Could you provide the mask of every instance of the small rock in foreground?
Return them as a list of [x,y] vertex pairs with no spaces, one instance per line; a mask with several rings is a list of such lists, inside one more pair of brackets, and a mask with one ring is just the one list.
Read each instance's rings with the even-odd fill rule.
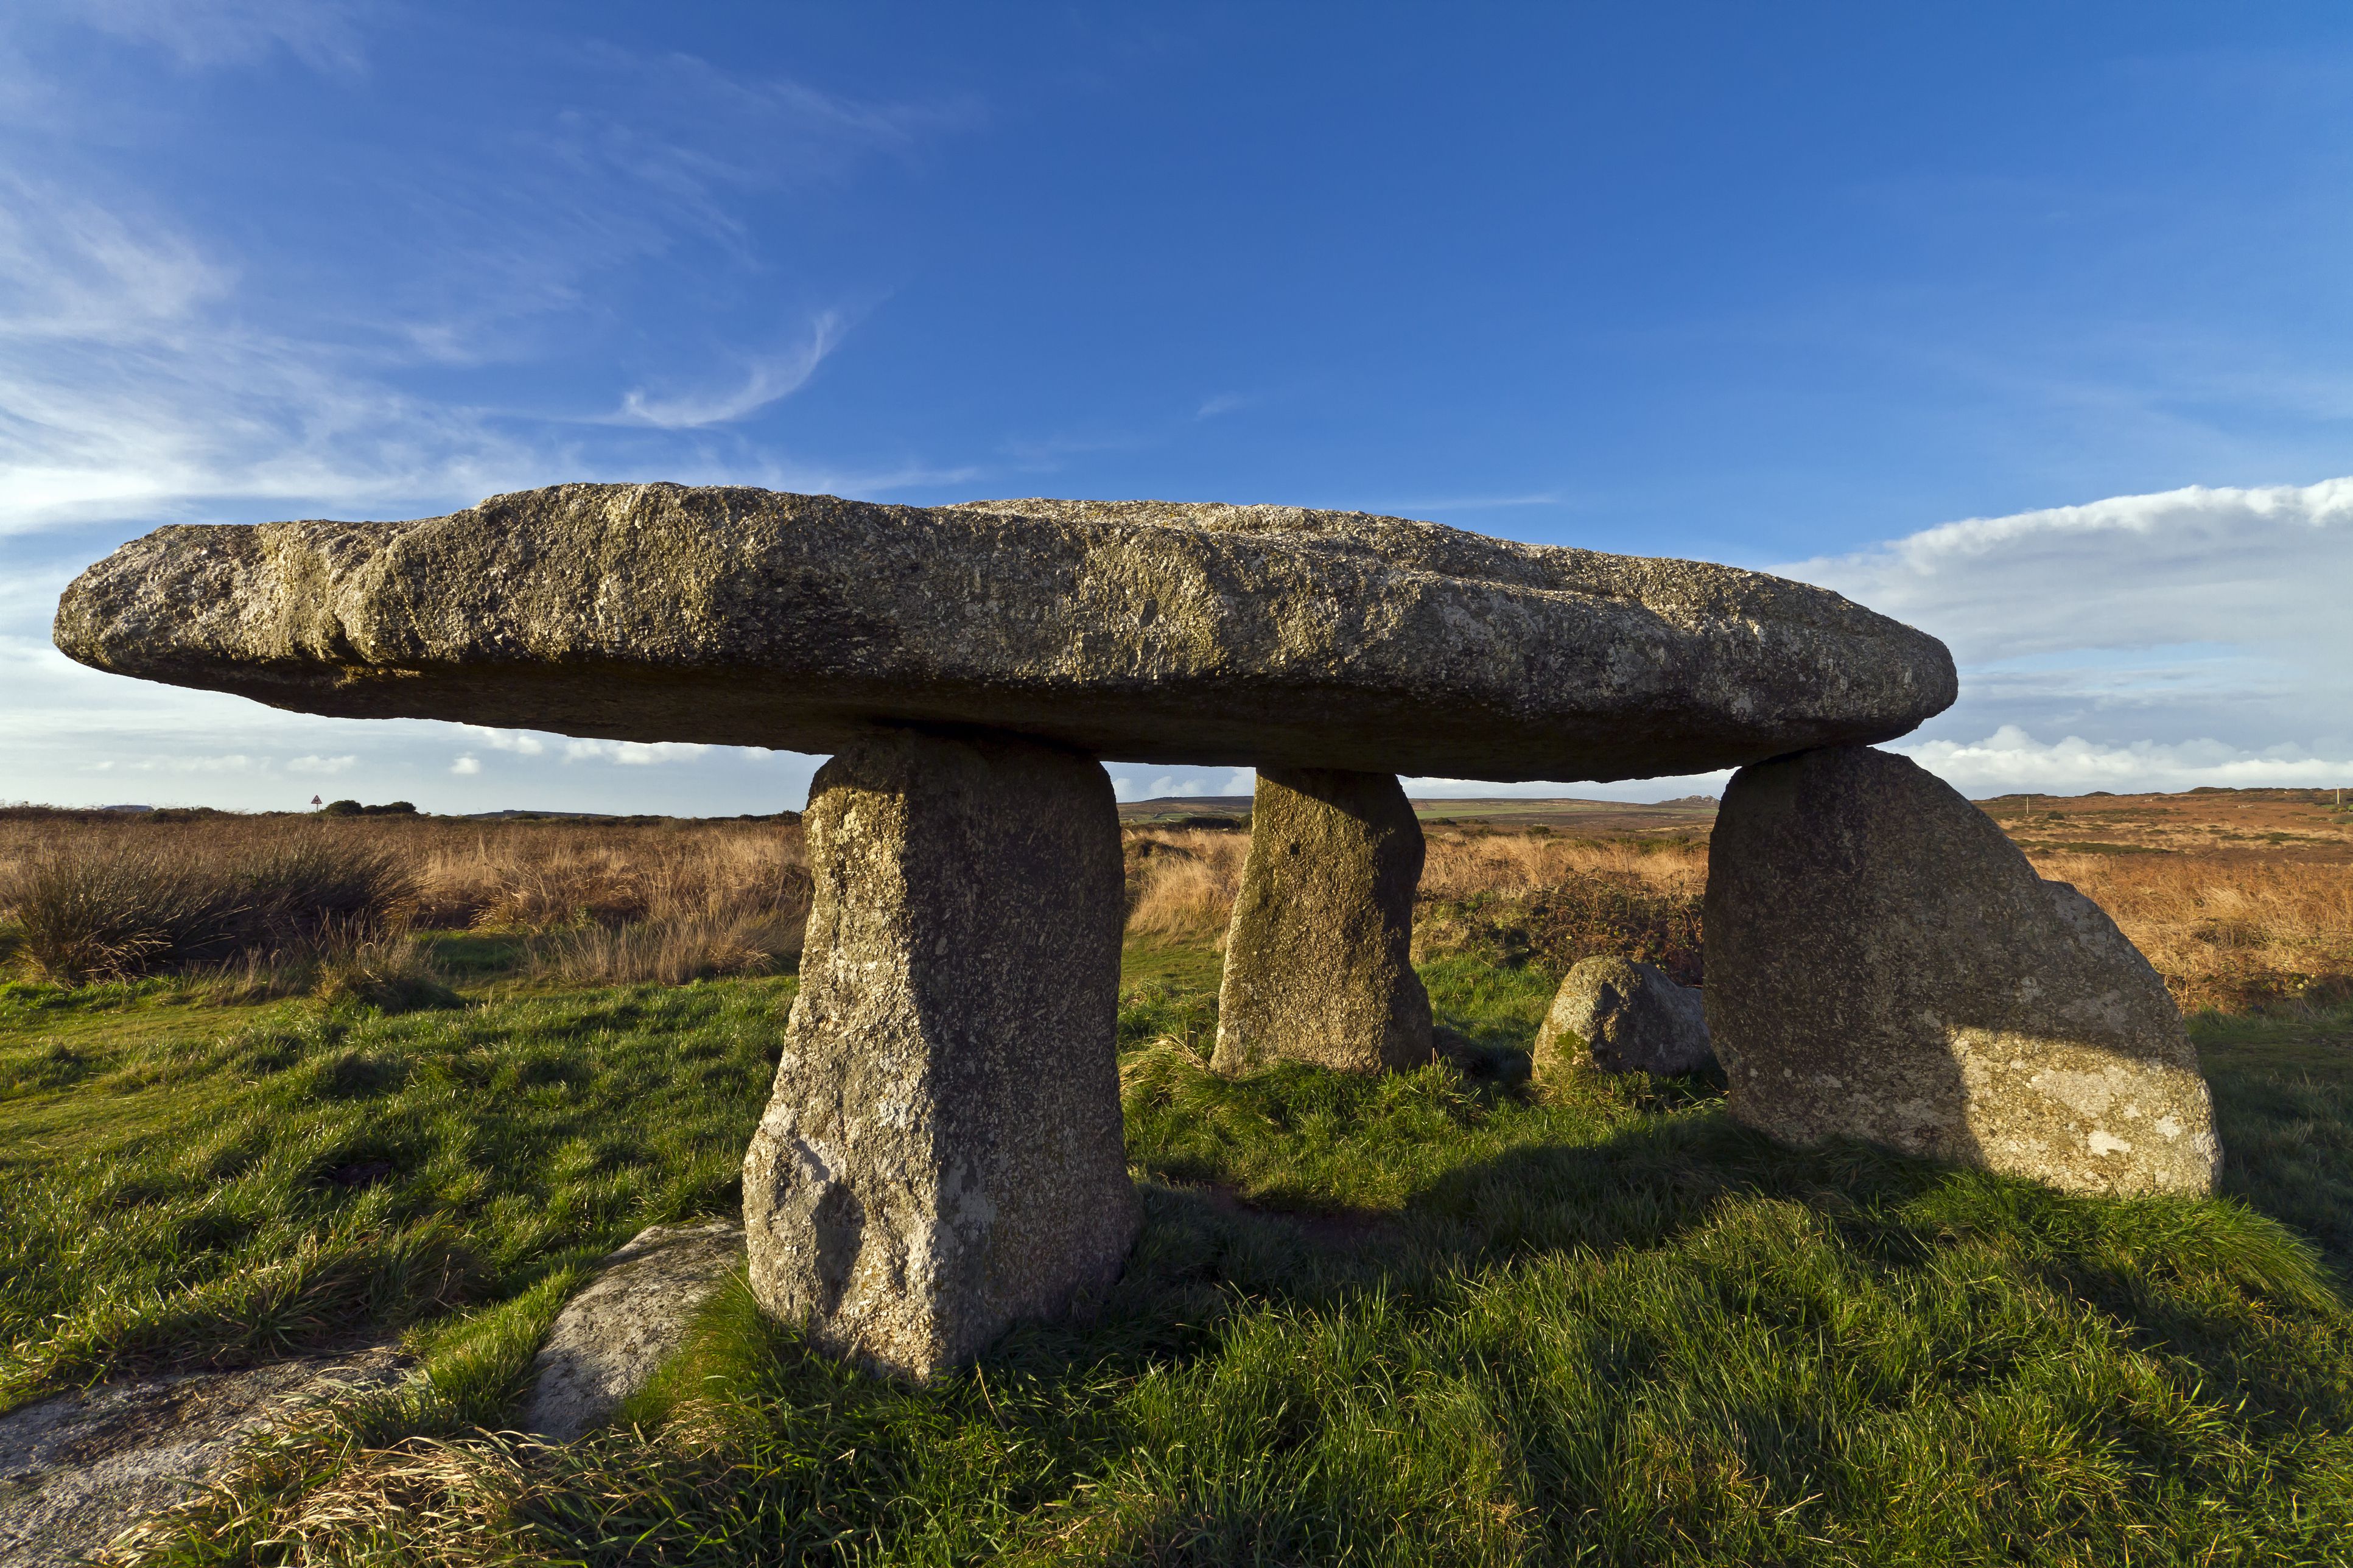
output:
[[568,1442],[606,1423],[625,1401],[646,1385],[661,1363],[681,1344],[693,1318],[744,1256],[744,1229],[733,1221],[716,1220],[698,1225],[650,1226],[603,1261],[598,1277],[561,1311],[534,1363],[535,1386],[523,1429],[552,1440]]
[[0,1417],[0,1563],[8,1568],[60,1568],[95,1556],[136,1521],[177,1502],[217,1473],[238,1443],[311,1404],[347,1389],[386,1386],[397,1381],[408,1362],[390,1346],[376,1346],[346,1356],[301,1358],[242,1371],[171,1375],[104,1384],[41,1402]]
[[1673,1076],[1697,1071],[1715,1063],[1702,990],[1679,984],[1657,967],[1616,956],[1597,956],[1579,961],[1566,976],[1536,1038],[1533,1053],[1537,1072],[1588,1061],[1604,1070]]

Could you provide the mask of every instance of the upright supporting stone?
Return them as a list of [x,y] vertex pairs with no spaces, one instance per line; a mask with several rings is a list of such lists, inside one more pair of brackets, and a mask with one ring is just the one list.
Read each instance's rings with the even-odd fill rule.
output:
[[953,740],[900,731],[840,752],[817,774],[805,822],[816,889],[801,975],[769,1106],[745,1158],[744,1191],[751,1287],[762,1305],[822,1346],[919,1380],[978,1352],[1015,1321],[1059,1315],[1075,1294],[1116,1279],[1140,1225],[1140,1206],[1126,1173],[1114,1052],[1123,889],[1115,805],[1103,770],[1089,758],[1010,737]]
[[1220,1072],[1237,1073],[1278,1058],[1344,1069],[1368,1072],[1415,1068],[1431,1059],[1431,1010],[1409,956],[1413,904],[1424,858],[1424,837],[1394,775],[1324,769],[1261,769],[1256,784],[1251,844],[1229,931],[1213,1066]]
[[2158,974],[2102,910],[2066,884],[2041,879],[2024,856],[1984,813],[1909,760],[1859,746],[1804,752],[1741,770],[1727,789],[1714,833],[1705,908],[1707,1022],[1729,1080],[1732,1115],[1792,1142],[1847,1135],[2092,1193],[2208,1192],[2220,1162],[2208,1091],[2178,1011]]

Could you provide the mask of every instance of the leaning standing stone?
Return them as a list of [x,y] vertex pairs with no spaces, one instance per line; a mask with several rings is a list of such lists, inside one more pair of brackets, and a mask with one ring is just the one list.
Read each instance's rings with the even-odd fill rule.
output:
[[1679,984],[1659,968],[1617,956],[1595,956],[1578,962],[1566,976],[1533,1047],[1534,1069],[1540,1073],[1587,1062],[1610,1072],[1643,1071],[1666,1077],[1694,1072],[1715,1062],[1702,990]]
[[1235,1074],[1280,1058],[1364,1073],[1415,1068],[1432,1058],[1430,1002],[1409,959],[1413,904],[1425,854],[1421,828],[1395,775],[1325,769],[1282,769],[1259,772],[1253,807],[1251,845],[1229,930],[1213,1067]]
[[2066,884],[2043,880],[1994,822],[1911,761],[1867,748],[1838,746],[1747,767],[1730,783],[1714,832],[1705,911],[1708,1021],[1728,1075],[1734,1116],[1792,1142],[1844,1134],[2091,1193],[2209,1192],[2220,1162],[2208,1091],[2179,1013],[2158,975],[2102,910]]
[[751,1288],[767,1310],[805,1326],[812,1342],[919,1380],[980,1352],[1015,1321],[1057,1316],[1075,1295],[1116,1279],[1141,1221],[1125,1165],[1114,1054],[1123,889],[1115,807],[1106,774],[1089,758],[1009,737],[951,740],[902,731],[846,750],[818,772],[805,820],[817,889],[802,969],[771,1101],[744,1162],[744,1205]]

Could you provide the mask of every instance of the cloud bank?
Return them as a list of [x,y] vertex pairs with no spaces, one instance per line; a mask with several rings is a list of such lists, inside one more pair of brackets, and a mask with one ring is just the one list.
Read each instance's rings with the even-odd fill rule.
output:
[[1897,746],[1970,793],[2170,790],[2213,784],[2353,785],[2353,618],[2345,612],[2353,579],[2353,478],[2298,487],[2191,488],[1941,525],[1864,551],[1775,567],[1780,574],[1830,587],[1946,638],[1961,669],[1962,699],[1954,710]]

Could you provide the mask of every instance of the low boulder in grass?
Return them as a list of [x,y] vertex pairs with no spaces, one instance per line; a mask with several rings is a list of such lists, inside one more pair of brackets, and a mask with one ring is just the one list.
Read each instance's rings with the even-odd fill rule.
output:
[[534,1388],[523,1429],[549,1440],[568,1442],[607,1422],[625,1402],[646,1386],[665,1360],[681,1345],[696,1315],[744,1258],[744,1228],[734,1221],[716,1220],[701,1224],[649,1226],[604,1261],[597,1278],[560,1313],[534,1363]]
[[1642,1071],[1662,1076],[1687,1075],[1715,1064],[1701,989],[1681,985],[1660,968],[1618,956],[1597,956],[1579,962],[1566,976],[1534,1045],[1534,1062],[1539,1073],[1585,1062],[1612,1072]]

